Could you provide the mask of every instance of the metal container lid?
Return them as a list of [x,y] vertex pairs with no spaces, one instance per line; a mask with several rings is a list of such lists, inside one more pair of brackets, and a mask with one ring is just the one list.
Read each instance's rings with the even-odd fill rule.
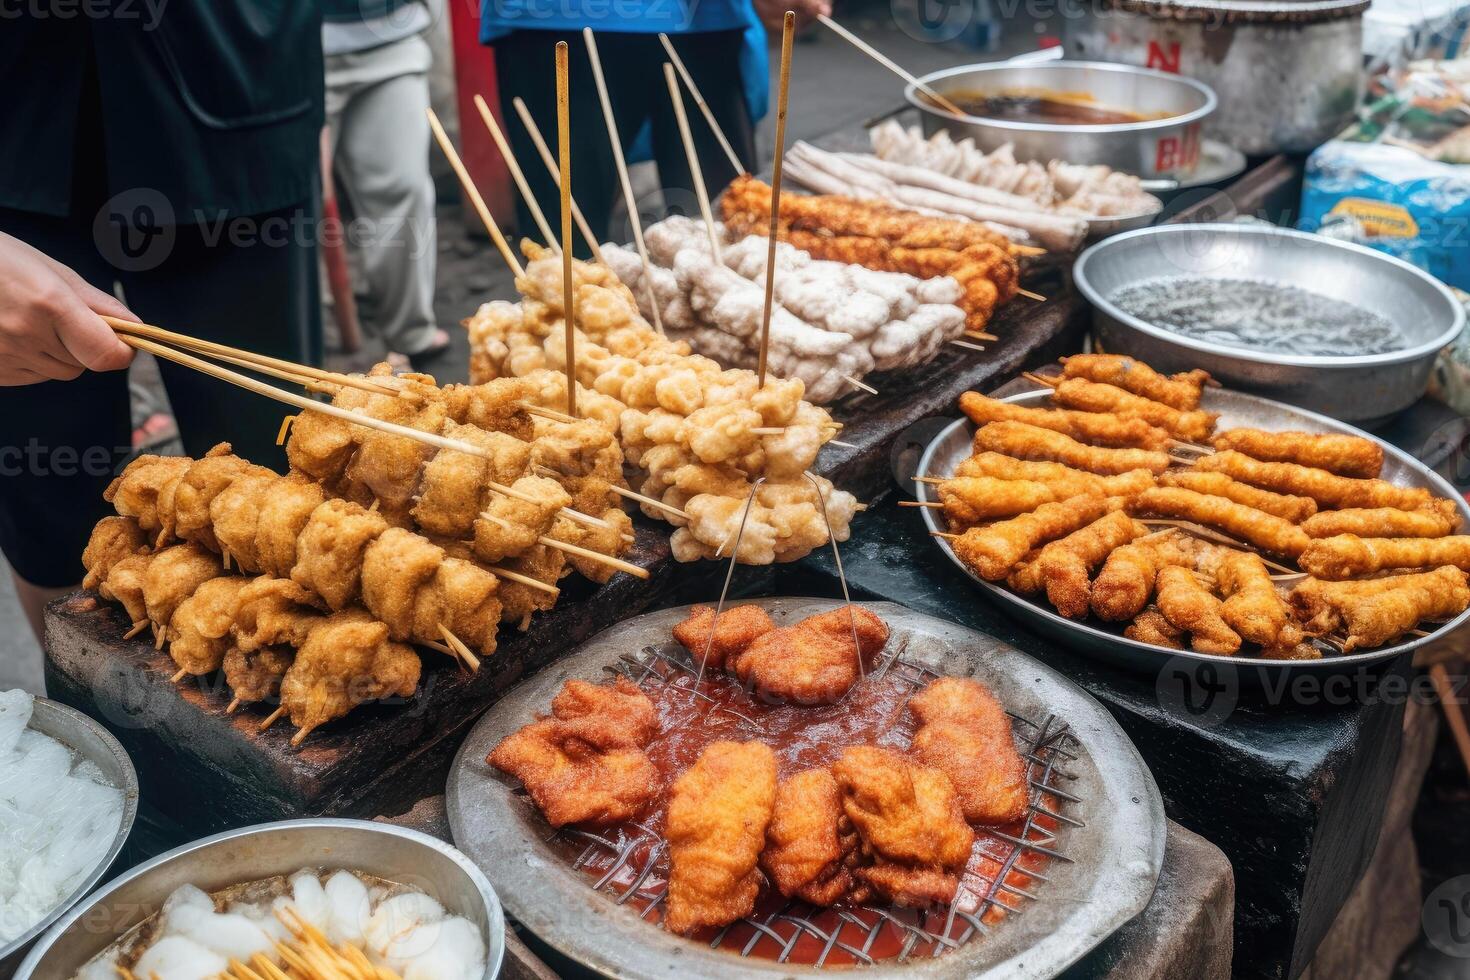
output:
[[1096,0],[1098,11],[1134,13],[1155,19],[1185,22],[1204,22],[1216,25],[1263,24],[1298,26],[1361,17],[1371,4],[1371,0],[1187,0]]

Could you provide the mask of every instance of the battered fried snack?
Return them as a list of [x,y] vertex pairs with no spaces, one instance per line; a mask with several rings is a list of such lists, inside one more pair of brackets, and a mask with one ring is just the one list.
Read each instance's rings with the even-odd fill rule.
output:
[[1088,613],[1091,593],[1090,577],[1093,569],[1104,562],[1114,550],[1147,533],[1147,529],[1121,511],[1116,511],[1061,539],[1046,544],[1034,560],[1024,565],[1009,577],[1008,582],[1019,591],[1030,594],[1044,587],[1049,600],[1061,615],[1068,618],[1081,618]]
[[1110,413],[1126,419],[1140,419],[1167,432],[1176,438],[1195,442],[1210,438],[1219,415],[1196,409],[1185,411],[1108,384],[1100,384],[1081,378],[1065,378],[1053,389],[1051,399],[1055,405],[1085,412]]
[[1124,636],[1133,640],[1174,649],[1183,649],[1184,631],[1175,628],[1157,608],[1151,607],[1140,612],[1124,630]]
[[1202,370],[1194,370],[1165,377],[1146,364],[1126,356],[1102,354],[1081,354],[1062,359],[1063,378],[1078,378],[1122,388],[1138,396],[1170,406],[1181,411],[1191,411],[1198,408],[1202,387],[1211,380],[1209,374]]
[[599,749],[640,748],[648,746],[659,733],[660,726],[657,712],[652,702],[631,679],[620,675],[612,684],[595,684],[579,679],[569,679],[551,702],[551,710],[554,717],[562,721],[562,732],[566,737],[579,739]]
[[1173,627],[1190,635],[1191,648],[1198,652],[1232,655],[1241,648],[1242,639],[1225,621],[1222,614],[1222,603],[1201,584],[1190,569],[1171,566],[1160,570],[1157,582],[1157,602],[1159,610]]
[[936,487],[950,530],[958,532],[972,525],[996,519],[1014,517],[1034,510],[1042,504],[1062,500],[1081,494],[1108,496],[1133,494],[1154,485],[1153,475],[1145,470],[1134,470],[1117,476],[1095,477],[1090,481],[1061,479],[1053,483],[988,476],[957,476]]
[[1224,600],[1221,612],[1222,618],[1245,640],[1270,649],[1292,649],[1302,640],[1301,632],[1292,622],[1286,603],[1276,589],[1262,560],[1255,554],[1231,550],[1224,554],[1217,571],[1217,581]]
[[313,626],[281,682],[282,703],[298,730],[291,741],[298,745],[313,729],[344,715],[361,703],[390,696],[411,697],[416,690],[420,675],[420,660],[410,647],[389,641],[387,626],[363,610],[348,610],[328,616]]
[[1141,492],[1128,502],[1128,511],[1135,515],[1182,519],[1217,529],[1264,550],[1295,558],[1306,549],[1312,541],[1302,529],[1279,517],[1221,497],[1215,497],[1176,487],[1158,487]]
[[1037,482],[1049,486],[1058,501],[1084,494],[1099,496],[1126,496],[1156,484],[1154,474],[1146,469],[1131,470],[1115,475],[1100,475],[1054,462],[1022,460],[996,452],[980,452],[963,461],[956,467],[955,478],[990,477],[1003,480]]
[[85,589],[96,589],[105,582],[113,567],[123,559],[148,552],[148,539],[140,526],[132,517],[110,516],[100,520],[92,532],[82,554],[82,563],[86,572],[81,586]]
[[1433,538],[1361,538],[1352,534],[1343,534],[1328,538],[1313,540],[1298,560],[1298,567],[1319,579],[1342,580],[1390,569],[1432,568],[1444,565],[1452,565],[1462,569],[1470,569],[1470,536],[1462,535]]
[[1160,485],[1181,488],[1212,496],[1222,497],[1300,525],[1317,512],[1317,503],[1309,497],[1280,494],[1236,481],[1223,473],[1191,470],[1172,470],[1160,475],[1158,481]]
[[1237,428],[1220,432],[1212,442],[1216,450],[1235,450],[1260,461],[1293,463],[1325,470],[1345,477],[1362,478],[1376,478],[1380,474],[1384,458],[1382,446],[1371,439],[1351,435],[1309,433],[1298,431],[1267,431],[1249,428]]
[[255,551],[263,573],[279,578],[289,578],[297,562],[297,540],[312,514],[327,498],[320,485],[297,474],[293,474],[269,484],[258,503],[259,513],[256,529]]
[[855,831],[843,811],[841,790],[828,768],[817,768],[802,771],[780,782],[776,794],[772,818],[766,832],[766,846],[760,857],[760,865],[783,896],[800,898],[817,906],[828,906],[850,894],[856,885],[850,868],[858,842]]
[[[1470,594],[1465,591],[1465,572],[1452,566],[1442,566],[1430,572],[1390,576],[1360,581],[1325,581],[1311,577],[1299,584],[1290,595],[1291,604],[1304,621],[1304,628],[1313,635],[1321,635],[1339,630],[1346,623],[1355,648],[1380,645],[1414,627],[1420,620],[1458,615],[1470,600]],[[1386,595],[1397,595],[1393,600],[1376,601]],[[1417,614],[1418,618],[1408,621],[1410,614]]]
[[1376,508],[1389,507],[1408,510],[1429,506],[1435,497],[1427,489],[1402,487],[1381,480],[1347,478],[1319,469],[1291,463],[1261,462],[1232,449],[1198,459],[1194,466],[1201,471],[1224,473],[1236,480],[1280,493],[1311,497],[1321,509]]
[[237,478],[246,474],[275,474],[263,467],[257,467],[232,454],[230,443],[220,443],[186,469],[174,492],[174,533],[183,540],[195,542],[212,551],[219,551],[220,545],[215,536],[210,506],[216,496]]
[[99,585],[98,590],[102,598],[120,603],[130,621],[135,623],[145,621],[149,619],[144,595],[144,585],[148,568],[156,553],[140,553],[121,559],[113,564],[103,582]]
[[293,581],[321,596],[332,610],[337,611],[347,608],[361,596],[363,557],[367,547],[388,529],[388,523],[381,515],[353,502],[333,498],[324,502],[311,513],[296,542],[296,564],[288,571]]
[[1129,447],[1164,451],[1170,447],[1170,436],[1168,432],[1139,418],[1129,418],[1113,414],[1030,407],[988,397],[976,392],[965,392],[959,398],[959,408],[978,426],[1003,421],[1016,421],[1060,432],[1082,442],[1109,447]]
[[697,762],[674,782],[670,794],[666,824],[670,866],[665,928],[684,935],[704,926],[723,926],[751,913],[761,883],[757,864],[773,812],[777,790],[776,758],[771,749],[759,742],[716,742],[707,747]]
[[191,542],[162,549],[153,555],[146,567],[142,585],[142,592],[148,620],[162,627],[170,623],[177,608],[205,582],[223,574],[223,567],[218,556],[205,549],[202,545]]
[[1033,548],[1078,530],[1119,505],[1121,498],[1078,496],[1063,501],[1044,504],[1031,513],[984,527],[970,528],[950,543],[954,552],[966,566],[988,581],[1005,579]]
[[1308,642],[1303,641],[1288,647],[1264,648],[1259,652],[1259,656],[1264,659],[1279,660],[1311,660],[1322,659],[1323,655],[1322,650]]
[[[885,646],[890,632],[881,617],[856,604],[842,606],[804,619],[797,624],[762,633],[724,667],[764,695],[800,704],[834,704],[860,679],[860,663],[869,664]],[[854,632],[858,646],[854,649]]]
[[236,646],[227,651],[222,663],[224,676],[234,698],[243,704],[276,699],[279,695],[281,682],[294,659],[294,650],[286,647],[267,647],[247,652]]
[[165,630],[169,654],[179,668],[194,676],[210,674],[221,667],[226,654],[233,644],[231,630],[236,616],[239,594],[251,580],[241,576],[222,576],[205,581],[187,598],[179,604]]
[[1461,522],[1458,510],[1453,502],[1445,499],[1436,499],[1430,506],[1409,511],[1391,508],[1350,509],[1321,512],[1302,522],[1302,528],[1311,538],[1324,538],[1344,534],[1352,534],[1362,537],[1415,537],[1436,538],[1452,534],[1460,528]]
[[689,652],[697,664],[703,659],[706,669],[723,669],[729,661],[747,649],[758,637],[777,629],[765,610],[756,605],[736,606],[722,611],[716,620],[714,608],[698,604],[691,609],[687,618],[672,629],[673,637]]
[[168,457],[144,454],[133,460],[103,493],[104,500],[113,505],[119,515],[136,519],[142,530],[159,543],[172,536],[174,515],[173,496],[178,481],[195,460],[184,457]]
[[920,761],[945,773],[955,787],[965,820],[984,825],[1006,824],[1023,818],[1030,801],[1026,764],[1015,747],[1010,716],[989,689],[974,678],[943,677],[930,683],[908,703],[920,725],[913,739],[912,752]]
[[[1118,622],[1132,620],[1137,627],[1144,618],[1144,608],[1152,598],[1159,571],[1167,566],[1194,567],[1195,557],[1181,533],[1172,529],[1139,538],[1112,551],[1091,586],[1090,603],[1092,612],[1105,621]],[[1145,622],[1140,629],[1149,628]]]
[[977,431],[973,445],[975,453],[994,452],[1024,460],[1052,461],[1099,475],[1114,475],[1137,469],[1143,469],[1160,474],[1169,467],[1171,460],[1166,453],[1140,449],[1112,449],[1085,445],[1061,433],[1018,422],[998,422],[984,426]]

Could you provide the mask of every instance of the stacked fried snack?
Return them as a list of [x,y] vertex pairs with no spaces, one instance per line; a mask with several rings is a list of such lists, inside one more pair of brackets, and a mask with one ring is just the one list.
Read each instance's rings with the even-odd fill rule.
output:
[[[1007,825],[1023,818],[1031,802],[1027,768],[1013,741],[1010,718],[986,686],[972,679],[940,678],[909,701],[916,728],[908,751],[861,744],[834,749],[832,764],[802,768],[759,741],[714,741],[666,787],[645,752],[655,739],[688,737],[676,728],[660,729],[656,705],[629,680],[601,686],[570,680],[551,703],[551,716],[533,721],[500,742],[487,762],[521,780],[549,823],[607,827],[642,818],[662,800],[669,859],[665,926],[677,934],[727,925],[751,913],[765,881],[783,896],[821,906],[864,903],[880,898],[905,906],[944,905],[954,900],[980,826]],[[877,655],[887,638],[887,625],[862,607],[841,608],[777,629],[762,610],[745,605],[716,614],[699,606],[673,632],[695,662],[739,676],[764,643],[785,654],[751,669],[765,672],[757,687],[763,696],[799,701],[811,683],[841,665],[812,703],[832,703],[857,681],[857,658]]]
[[[631,293],[605,266],[578,262],[573,266],[577,287],[577,412],[602,422],[617,434],[628,462],[642,471],[639,491],[687,514],[682,518],[643,504],[645,513],[677,524],[671,543],[675,559],[686,561],[729,555],[739,535],[738,561],[752,565],[795,560],[828,543],[828,525],[838,541],[846,540],[857,501],[808,470],[837,427],[826,412],[805,400],[802,381],[769,379],[759,388],[754,371],[721,368],[715,361],[689,353],[688,345],[659,335],[643,318]],[[566,408],[565,354],[560,258],[529,244],[526,274],[517,284],[525,299],[518,304],[499,301],[486,304],[467,322],[473,351],[471,369],[474,380],[515,379],[528,388],[530,402],[548,408]],[[742,536],[739,530],[755,482],[761,481]]]
[[[963,293],[957,304],[965,311],[967,330],[983,331],[997,308],[1015,296],[1020,271],[1009,239],[977,223],[931,217],[878,203],[828,195],[807,196],[782,195],[777,237],[816,258],[860,265],[876,270],[908,274],[923,279],[948,276],[960,283]],[[770,234],[771,187],[751,176],[736,177],[720,199],[724,224],[732,233],[742,236]]]
[[[1323,645],[1346,652],[1388,644],[1425,621],[1452,617],[1470,605],[1470,536],[1458,536],[1459,512],[1454,502],[1381,480],[1382,448],[1360,436],[1234,429],[1214,434],[1216,417],[1198,407],[1208,376],[1198,371],[1166,377],[1130,357],[1084,355],[1066,359],[1049,408],[1023,407],[967,392],[959,406],[978,427],[973,454],[937,487],[958,558],[978,576],[1048,600],[1062,616],[1126,624],[1125,635],[1143,642],[1233,656],[1249,643],[1266,658],[1319,658]],[[1287,593],[1278,588],[1260,553],[1297,565],[1307,577]],[[1171,446],[1205,453],[1189,460],[1170,455]],[[1182,526],[1150,532],[1147,520]],[[1392,570],[1417,572],[1365,579]]]

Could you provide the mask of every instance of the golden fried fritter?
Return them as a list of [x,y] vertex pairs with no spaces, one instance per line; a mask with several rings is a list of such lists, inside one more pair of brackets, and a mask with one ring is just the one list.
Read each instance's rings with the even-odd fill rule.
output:
[[246,653],[237,646],[229,649],[222,662],[224,676],[234,698],[244,703],[248,703],[278,698],[283,677],[294,660],[294,650],[287,647],[266,647]]
[[1189,470],[1170,471],[1160,475],[1159,481],[1162,486],[1183,488],[1207,495],[1222,497],[1295,523],[1303,523],[1318,511],[1316,502],[1310,497],[1276,493],[1236,481],[1224,473]]
[[1461,522],[1458,510],[1452,501],[1438,498],[1429,506],[1414,510],[1403,510],[1396,508],[1357,508],[1323,511],[1303,521],[1302,528],[1311,538],[1325,538],[1345,534],[1376,538],[1440,537],[1452,534],[1460,528]]
[[174,533],[183,540],[196,542],[211,550],[218,550],[219,545],[214,533],[209,504],[235,479],[247,473],[262,473],[274,476],[273,472],[263,467],[258,467],[232,454],[230,444],[221,442],[190,466],[178,483],[174,495]]
[[578,739],[567,737],[562,721],[552,718],[532,722],[501,741],[487,757],[487,763],[519,779],[552,828],[573,824],[603,827],[636,818],[646,810],[662,789],[658,771],[643,751],[636,748],[602,751]]
[[489,493],[485,499],[484,506],[476,511],[472,527],[474,554],[487,562],[497,562],[508,556],[518,555],[535,545],[541,536],[548,535],[557,521],[559,512],[573,503],[571,495],[554,480],[536,476],[523,476],[510,483],[512,490],[534,499],[529,501],[517,496]]
[[1168,376],[1161,375],[1148,365],[1131,357],[1106,354],[1083,354],[1063,358],[1063,378],[1081,378],[1101,384],[1117,386],[1141,397],[1165,404],[1181,411],[1190,411],[1198,408],[1203,386],[1211,380],[1209,374],[1201,369]]
[[1178,532],[1171,529],[1140,538],[1111,552],[1091,586],[1091,610],[1105,621],[1119,622],[1135,619],[1148,603],[1153,594],[1159,569],[1169,565],[1193,567],[1195,558],[1184,545]]
[[1361,538],[1353,534],[1342,534],[1331,537],[1313,540],[1300,556],[1298,563],[1301,569],[1318,578],[1340,580],[1391,569],[1435,568],[1444,565],[1453,565],[1464,570],[1470,570],[1470,535],[1458,535],[1435,538]]
[[1167,451],[1170,447],[1170,433],[1140,418],[1129,418],[1106,412],[1078,411],[1056,408],[1037,408],[988,397],[975,392],[965,392],[959,397],[959,408],[978,426],[1000,421],[1017,421],[1063,433],[1080,442],[1115,448],[1138,448]]
[[1294,558],[1302,554],[1311,540],[1301,528],[1279,517],[1222,497],[1216,497],[1177,487],[1159,487],[1141,492],[1129,501],[1127,510],[1134,515],[1164,517],[1190,521],[1213,528],[1267,551]]
[[421,669],[419,658],[410,647],[390,641],[387,626],[360,609],[334,613],[313,625],[281,683],[281,698],[293,724],[299,729],[292,741],[298,744],[311,730],[346,714],[359,704],[390,696],[411,697],[417,688]]
[[249,581],[237,596],[233,632],[236,645],[244,652],[249,653],[268,646],[300,647],[311,630],[321,619],[322,600],[290,579],[261,576]]
[[343,610],[357,600],[361,593],[364,554],[369,545],[389,529],[382,516],[352,502],[334,499],[324,502],[312,512],[296,543],[296,563],[290,571],[292,580],[321,596],[331,610]]
[[[393,639],[404,643],[415,639],[415,606],[420,588],[433,578],[447,557],[444,550],[421,536],[400,528],[388,528],[363,551],[361,579],[363,604],[379,619],[387,625]],[[431,635],[420,639],[436,639],[439,635],[435,628]]]
[[289,578],[297,561],[297,541],[312,513],[327,499],[321,486],[299,474],[293,474],[268,484],[260,502],[256,533],[255,551],[263,573],[282,578]]
[[743,652],[759,637],[777,628],[763,608],[753,604],[733,607],[722,611],[716,621],[714,608],[698,604],[690,610],[687,618],[672,629],[673,636],[691,655],[696,664],[703,659],[705,668],[714,670],[723,669],[731,659]]
[[145,454],[132,461],[104,492],[104,500],[112,504],[119,515],[135,518],[144,532],[156,538],[173,533],[173,509],[171,500],[166,508],[160,506],[160,496],[165,487],[172,487],[194,463],[193,459],[185,457],[168,457]]
[[1150,607],[1141,611],[1124,630],[1124,636],[1137,641],[1175,649],[1183,649],[1184,632],[1174,627],[1156,607]]
[[1391,507],[1406,510],[1429,506],[1435,498],[1429,490],[1419,487],[1403,487],[1378,479],[1357,479],[1340,476],[1325,470],[1291,463],[1262,462],[1232,449],[1202,457],[1193,465],[1201,471],[1224,473],[1235,480],[1280,493],[1311,497],[1323,509]]
[[[1091,595],[1090,573],[1115,550],[1146,533],[1147,528],[1120,511],[1115,511],[1100,518],[1087,526],[1043,547],[1036,558],[1010,577],[1012,584],[1023,592],[1033,592],[1044,587],[1048,599],[1063,617],[1079,619],[1088,613]],[[1034,569],[1034,579],[1025,573]]]
[[577,679],[568,680],[551,702],[552,715],[563,722],[563,731],[569,737],[577,738],[599,749],[646,747],[659,734],[659,719],[653,702],[627,677],[619,676],[613,684],[595,684]]
[[1175,438],[1196,442],[1209,438],[1219,415],[1201,410],[1179,410],[1167,404],[1134,394],[1114,385],[1097,383],[1083,378],[1064,378],[1053,390],[1051,398],[1053,404],[1082,412],[1112,414],[1123,419],[1139,419],[1162,429]]
[[147,570],[155,554],[139,553],[122,559],[113,564],[99,589],[99,594],[106,600],[119,602],[123,606],[128,619],[134,623],[147,620],[148,616],[144,593]]
[[1032,549],[1080,529],[1115,508],[1119,498],[1078,496],[1061,501],[1042,505],[1032,512],[981,528],[970,528],[950,545],[963,564],[988,581],[1005,579]]
[[169,642],[168,652],[178,667],[195,676],[205,675],[219,669],[233,641],[230,632],[236,617],[239,596],[250,580],[241,576],[221,576],[204,582],[176,608],[165,634]]
[[160,626],[167,626],[179,605],[203,583],[222,574],[223,568],[219,557],[198,544],[192,542],[163,549],[155,554],[147,566],[144,579],[143,593],[148,619]]
[[[528,627],[532,613],[552,608],[558,599],[556,594],[507,580],[502,582],[499,593],[504,619],[523,630]],[[566,573],[567,565],[565,553],[544,545],[537,545],[520,554],[500,563],[502,567],[553,586]]]
[[704,926],[723,926],[751,913],[761,883],[757,865],[773,812],[777,788],[776,757],[770,748],[759,742],[718,741],[706,748],[696,763],[675,781],[671,788],[666,823],[670,868],[665,927],[683,935]]
[[242,472],[214,497],[209,506],[210,521],[214,535],[222,552],[230,557],[232,564],[242,572],[253,573],[261,571],[261,561],[258,549],[258,526],[261,514],[261,506],[268,488],[281,479],[274,472],[264,468],[256,468]]
[[1385,457],[1381,445],[1370,439],[1353,435],[1312,433],[1296,431],[1269,431],[1247,428],[1237,428],[1221,432],[1212,442],[1216,450],[1235,450],[1255,459],[1270,462],[1286,462],[1322,469],[1342,476],[1356,478],[1377,478]]
[[303,411],[293,419],[286,447],[287,457],[291,470],[316,481],[335,482],[341,477],[357,447],[357,443],[362,427],[322,412]]
[[1217,573],[1217,579],[1224,601],[1221,611],[1222,618],[1245,640],[1272,649],[1290,649],[1301,641],[1301,633],[1293,624],[1285,601],[1277,591],[1261,558],[1255,554],[1230,550],[1224,555]]
[[933,681],[908,703],[920,725],[913,742],[912,753],[922,762],[945,773],[953,783],[967,821],[985,824],[1007,823],[1023,818],[1029,801],[1027,766],[1015,747],[1010,717],[988,688],[975,679],[946,677]]
[[764,695],[801,704],[828,704],[837,702],[860,678],[864,665],[883,649],[890,634],[887,625],[875,614],[859,605],[849,605],[808,617],[793,626],[780,628],[760,635],[725,668]]
[[973,448],[976,453],[992,452],[1029,461],[1055,462],[1098,475],[1119,475],[1135,469],[1145,469],[1155,474],[1164,472],[1172,461],[1167,453],[1153,450],[1108,448],[1086,445],[1062,433],[1019,422],[1008,421],[989,424],[979,429],[974,437]]
[[1241,637],[1227,624],[1222,615],[1222,602],[1200,583],[1191,569],[1171,566],[1159,570],[1156,587],[1159,610],[1172,626],[1190,635],[1192,649],[1200,652],[1230,655],[1240,650]]
[[500,581],[494,574],[470,562],[452,557],[443,560],[430,579],[420,586],[413,595],[412,623],[407,637],[413,642],[424,642],[441,635],[439,629],[441,624],[457,637],[483,656],[493,653],[497,646],[497,634],[502,610],[498,596]]
[[766,832],[766,845],[760,859],[761,866],[783,896],[800,898],[817,906],[828,906],[853,892],[854,880],[848,865],[858,843],[855,832],[842,809],[841,790],[828,768],[801,771],[779,783],[772,818]]
[[111,570],[117,563],[130,556],[148,553],[148,538],[137,521],[129,517],[109,516],[101,519],[94,528],[82,554],[82,563],[86,572],[82,585],[84,589],[97,589],[107,578]]
[[1457,615],[1470,606],[1470,592],[1464,570],[1446,564],[1427,573],[1393,576],[1359,582],[1323,582],[1309,578],[1294,590],[1291,597],[1294,607],[1311,617],[1307,628],[1322,633],[1345,626],[1347,636],[1343,652],[1380,646],[1397,638],[1424,620],[1447,618]]

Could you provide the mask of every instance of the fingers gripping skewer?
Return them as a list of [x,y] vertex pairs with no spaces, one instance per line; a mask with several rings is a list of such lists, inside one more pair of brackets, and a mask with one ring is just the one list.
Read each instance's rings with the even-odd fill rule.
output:
[[[679,86],[672,65],[666,62],[663,66],[664,73],[691,175],[708,238],[712,256],[716,263],[722,263],[720,244],[710,206],[709,196],[693,141]],[[768,276],[772,267],[768,266]]]
[[666,33],[660,33],[659,38],[669,58],[712,131],[736,174],[748,173],[749,169],[741,163],[709,107]]
[[780,65],[775,144],[771,185],[772,189],[764,297],[764,305],[757,365],[758,387],[764,387],[766,379],[776,260],[776,250],[779,228],[781,181],[788,108],[792,49],[795,25],[795,14],[787,10],[783,22],[782,49]]
[[498,226],[432,108],[425,109],[434,136],[456,174],[463,188],[505,262],[518,278],[524,276],[525,272]]
[[560,251],[560,245],[531,190],[523,172],[514,156],[510,146],[485,99],[476,93],[474,102],[514,181],[543,238],[553,250]]
[[575,417],[577,413],[576,391],[577,387],[575,345],[576,317],[576,292],[573,277],[572,246],[572,222],[570,211],[571,162],[570,157],[569,92],[568,48],[566,42],[558,42],[556,49],[556,94],[558,125],[558,149],[561,232],[562,236],[563,316],[565,332],[565,350],[564,354],[567,383],[567,413]]
[[[558,167],[538,127],[523,101],[518,96],[513,99],[513,105],[537,152],[553,181],[560,190],[560,179]],[[596,261],[606,264],[596,236],[592,232],[585,216],[573,197],[570,204],[574,220]]]

